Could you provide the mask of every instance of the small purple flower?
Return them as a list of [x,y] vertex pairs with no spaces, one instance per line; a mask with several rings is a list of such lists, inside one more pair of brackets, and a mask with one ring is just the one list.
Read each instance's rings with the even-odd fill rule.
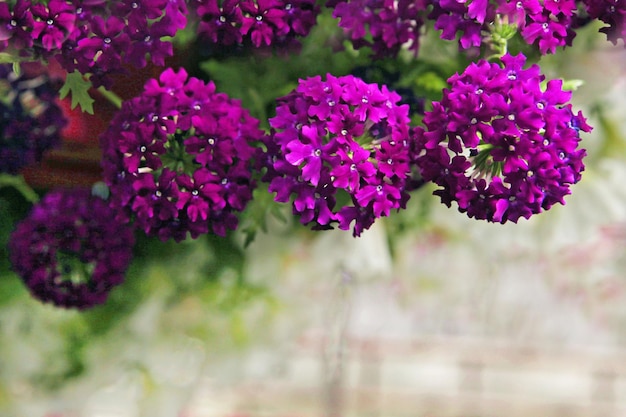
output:
[[524,55],[512,56],[507,54],[502,59],[503,67],[483,61],[471,64],[462,74],[456,74],[449,78],[450,89],[445,89],[441,102],[433,102],[433,109],[424,115],[425,128],[417,127],[414,132],[419,153],[415,161],[424,180],[435,182],[440,188],[434,192],[448,206],[456,200],[459,210],[470,217],[495,222],[517,221],[521,217],[527,218],[549,208],[556,203],[565,204],[563,197],[570,194],[570,186],[580,181],[585,150],[578,148],[580,131],[587,132],[591,130],[581,113],[574,114],[569,102],[572,93],[562,90],[562,80],[549,80],[542,89],[544,78],[536,64],[524,70]]
[[252,160],[257,152],[252,144],[263,136],[258,122],[236,101],[221,93],[216,93],[213,82],[206,84],[197,78],[189,77],[183,68],[176,72],[171,68],[164,71],[159,78],[149,80],[140,96],[125,102],[100,140],[103,151],[103,165],[105,180],[110,188],[112,206],[120,210],[125,221],[134,220],[136,226],[148,234],[164,240],[172,238],[180,242],[189,234],[194,238],[211,230],[218,235],[224,235],[226,231],[237,227],[237,213],[243,210],[251,199],[255,183],[252,177]]
[[90,189],[58,189],[48,193],[16,227],[9,240],[10,260],[14,270],[22,279],[34,297],[44,302],[49,302],[61,307],[86,309],[105,302],[112,288],[123,282],[126,270],[132,258],[132,248],[134,244],[132,229],[117,222],[115,213],[104,200],[91,194]]
[[75,28],[76,17],[75,8],[64,0],[50,0],[47,5],[39,3],[33,4],[31,8],[34,19],[33,30],[31,35],[35,42],[39,42],[45,51],[51,51],[60,49],[64,41],[68,38]]
[[376,218],[389,215],[392,210],[404,208],[408,197],[410,174],[411,146],[408,127],[408,105],[398,106],[400,96],[374,84],[368,84],[353,75],[337,77],[328,74],[325,80],[318,76],[299,81],[298,87],[288,95],[279,99],[275,117],[270,119],[271,133],[264,138],[266,150],[263,159],[266,172],[262,180],[269,182],[269,191],[274,193],[277,202],[292,202],[293,213],[300,217],[301,224],[311,224],[313,229],[327,229],[336,224],[343,230],[353,229],[355,237],[371,226]]
[[17,0],[11,9],[7,2],[0,3],[0,51],[5,50],[10,44],[14,50],[18,51],[25,48],[30,48],[33,44],[33,40],[31,32],[34,22],[31,9],[31,4],[29,0]]
[[10,64],[0,65],[0,96],[4,98],[0,103],[0,172],[12,174],[17,174],[24,166],[39,162],[46,151],[60,145],[61,141],[61,131],[67,122],[60,107],[55,102],[57,91],[46,75],[32,76],[25,74],[19,76],[14,73]]

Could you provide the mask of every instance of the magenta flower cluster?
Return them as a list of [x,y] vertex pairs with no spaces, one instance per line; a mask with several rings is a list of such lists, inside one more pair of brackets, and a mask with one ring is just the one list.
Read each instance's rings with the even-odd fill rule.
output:
[[251,169],[256,150],[252,145],[261,138],[263,132],[258,128],[259,124],[240,103],[217,91],[213,82],[206,83],[188,75],[183,68],[176,72],[170,68],[161,73],[160,78],[147,81],[142,95],[125,102],[100,140],[103,153],[103,165],[105,180],[110,189],[112,206],[121,211],[124,221],[134,219],[135,225],[146,233],[164,240],[172,238],[178,241],[185,239],[188,233],[194,238],[210,231],[223,236],[228,229],[235,229],[238,222],[235,213],[242,211],[252,197],[254,182]]
[[251,45],[257,48],[270,46],[287,47],[297,44],[299,37],[307,36],[311,29],[315,25],[320,9],[314,0],[199,0],[194,2],[199,20],[198,33],[201,38],[222,46],[227,46],[240,44]]
[[174,36],[176,32],[186,26],[187,7],[184,0],[51,0],[45,3],[26,0],[17,0],[11,8],[6,2],[0,3],[0,52],[7,50],[25,58],[56,58],[67,72],[78,71],[82,74],[89,74],[93,85],[110,88],[112,84],[111,75],[125,72],[125,65],[141,68],[146,66],[148,58],[157,65],[164,65],[164,58],[173,54],[172,44],[162,38]]
[[408,106],[398,105],[399,95],[375,84],[368,84],[352,75],[337,77],[328,74],[324,80],[319,76],[301,80],[297,88],[286,96],[279,99],[275,117],[269,119],[272,132],[264,138],[266,148],[265,163],[267,171],[263,179],[269,183],[269,191],[276,193],[275,200],[282,203],[292,202],[293,212],[303,224],[312,224],[314,229],[328,229],[336,222],[343,231],[352,228],[355,236],[371,226],[376,218],[389,215],[391,210],[404,208],[409,197],[407,192],[410,179],[410,154]]
[[371,47],[375,58],[390,57],[396,56],[403,45],[417,54],[419,46],[419,38],[423,23],[424,11],[428,5],[427,0],[347,0],[343,1],[329,0],[326,5],[334,8],[333,16],[339,19],[339,26],[345,30],[350,38],[355,48]]
[[105,302],[111,290],[124,281],[125,272],[132,258],[132,248],[134,244],[132,229],[121,224],[115,218],[115,213],[104,200],[91,194],[90,189],[59,189],[47,193],[43,199],[33,207],[29,215],[16,226],[9,243],[10,259],[14,270],[22,279],[34,297],[44,302],[49,302],[61,307],[85,309]]
[[0,121],[0,173],[16,174],[25,166],[39,162],[46,151],[61,144],[61,130],[68,123],[60,107],[55,102],[57,92],[48,76],[44,75],[33,75],[25,73],[17,75],[10,64],[2,64],[0,68]]
[[440,186],[435,192],[448,207],[456,200],[460,212],[466,212],[469,217],[495,222],[517,221],[520,217],[526,218],[549,208],[556,203],[564,204],[564,196],[570,193],[570,186],[580,181],[585,150],[579,148],[579,131],[587,132],[591,130],[581,113],[574,114],[570,103],[571,92],[562,90],[562,80],[551,80],[542,88],[544,77],[536,64],[524,70],[525,56],[506,56],[502,58],[503,66],[483,61],[471,64],[463,73],[452,76],[440,102],[434,102],[432,111],[426,112],[424,119],[425,128],[417,127],[414,132],[420,153],[416,162],[424,179]]

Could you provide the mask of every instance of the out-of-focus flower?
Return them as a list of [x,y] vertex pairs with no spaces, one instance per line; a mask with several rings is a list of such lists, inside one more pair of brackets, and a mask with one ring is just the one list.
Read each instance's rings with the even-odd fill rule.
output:
[[235,213],[243,210],[252,196],[255,185],[251,169],[256,150],[252,145],[262,137],[258,121],[235,100],[222,93],[217,93],[212,82],[207,84],[197,78],[189,77],[183,68],[176,72],[169,67],[156,79],[149,80],[140,96],[125,102],[112,121],[110,127],[101,137],[104,177],[111,191],[111,205],[120,210],[125,221],[134,219],[136,226],[149,235],[155,235],[164,240],[172,238],[178,241],[185,239],[188,232],[194,238],[211,230],[218,235],[224,235],[227,229],[236,229],[238,221]]
[[17,174],[22,167],[40,161],[45,151],[59,145],[61,141],[61,130],[67,122],[60,107],[55,102],[57,92],[46,75],[30,76],[26,74],[19,76],[14,72],[10,64],[0,65],[0,172],[12,174]]
[[571,92],[562,91],[562,80],[550,80],[542,87],[544,77],[536,64],[524,70],[525,56],[505,55],[502,59],[504,66],[483,61],[471,64],[463,73],[452,76],[440,102],[434,102],[432,111],[426,112],[424,119],[425,128],[419,127],[414,130],[420,155],[415,159],[425,181],[432,181],[441,187],[435,192],[448,207],[455,200],[461,212],[466,212],[468,216],[495,222],[517,221],[521,216],[527,218],[558,203],[564,204],[563,197],[570,193],[570,186],[580,180],[585,150],[578,148],[580,131],[587,132],[591,130],[581,113],[574,114],[570,103]]
[[112,288],[124,282],[124,275],[132,257],[134,238],[131,228],[123,225],[115,219],[116,215],[104,200],[91,194],[89,189],[60,189],[49,192],[16,227],[9,241],[10,258],[14,271],[20,276],[34,297],[61,307],[85,309],[104,302]]
[[600,29],[600,31],[606,34],[609,41],[616,45],[620,38],[626,44],[626,1],[622,0],[585,0],[584,3],[588,14],[591,19],[597,19],[609,25]]

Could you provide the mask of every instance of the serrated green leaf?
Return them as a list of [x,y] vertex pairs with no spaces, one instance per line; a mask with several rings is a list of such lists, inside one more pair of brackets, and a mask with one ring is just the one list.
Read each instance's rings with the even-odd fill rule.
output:
[[80,105],[82,111],[90,114],[94,114],[93,106],[94,100],[89,94],[89,90],[93,85],[78,72],[75,71],[71,73],[68,73],[66,78],[65,83],[59,92],[61,100],[68,96],[67,95],[71,93],[72,100],[71,101],[71,109],[74,109],[78,105]]

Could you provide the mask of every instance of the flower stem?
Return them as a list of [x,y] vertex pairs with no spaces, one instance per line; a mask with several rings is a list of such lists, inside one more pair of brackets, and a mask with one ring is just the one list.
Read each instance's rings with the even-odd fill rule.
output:
[[7,174],[0,174],[0,188],[7,187],[12,187],[18,191],[27,201],[33,204],[37,203],[39,201],[39,197],[37,193],[28,185],[23,176],[20,175],[18,176]]
[[101,87],[98,88],[98,92],[106,99],[118,109],[121,109],[123,101],[123,99],[115,93],[109,90],[108,90],[101,86]]

